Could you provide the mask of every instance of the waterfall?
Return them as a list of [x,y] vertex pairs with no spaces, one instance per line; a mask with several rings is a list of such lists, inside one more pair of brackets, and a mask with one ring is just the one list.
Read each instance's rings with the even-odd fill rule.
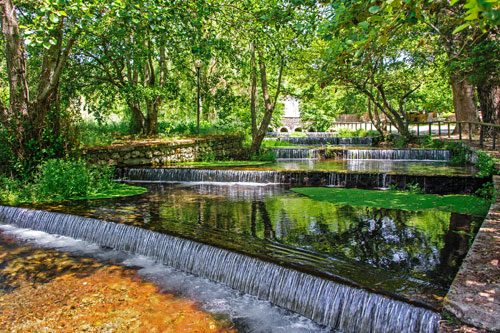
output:
[[358,173],[333,173],[333,172],[329,174],[328,185],[332,187],[353,188],[360,188],[383,189],[388,189],[392,183],[392,175],[383,173],[378,174]]
[[279,140],[287,142],[294,144],[301,145],[353,145],[358,145],[371,146],[373,143],[373,137],[349,137],[347,138],[323,136],[315,136],[313,137],[285,137]]
[[0,223],[57,234],[84,240],[135,254],[147,256],[174,268],[225,284],[233,288],[271,302],[277,305],[308,317],[320,324],[345,332],[436,332],[440,316],[435,312],[403,302],[300,272],[247,256],[188,240],[132,226],[77,216],[15,207],[0,206]]
[[308,149],[286,148],[273,148],[272,150],[276,155],[277,159],[284,160],[310,159],[319,159],[320,157],[317,149]]
[[446,150],[426,149],[372,149],[368,150],[356,149],[344,150],[343,159],[350,160],[364,160],[368,159],[373,160],[395,160],[418,161],[450,161],[450,151]]
[[276,184],[280,183],[281,171],[272,171],[258,170],[260,171],[246,170],[216,169],[200,169],[178,168],[130,168],[124,169],[124,173],[121,177],[131,181],[154,182],[206,182],[229,183],[247,183],[270,184]]

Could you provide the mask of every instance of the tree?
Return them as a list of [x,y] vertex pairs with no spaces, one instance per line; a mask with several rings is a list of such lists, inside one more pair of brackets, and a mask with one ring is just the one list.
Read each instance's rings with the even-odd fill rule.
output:
[[[0,102],[0,123],[8,133],[15,160],[20,171],[30,171],[34,164],[45,156],[62,153],[55,152],[46,139],[47,132],[53,127],[46,123],[48,117],[51,112],[57,113],[58,93],[61,75],[65,67],[68,58],[82,30],[85,15],[91,15],[98,6],[97,1],[92,3],[80,1],[49,3],[33,3],[29,1],[21,2],[19,6],[14,5],[13,0],[0,0],[1,23],[9,85],[9,101]],[[27,66],[28,61],[39,61],[39,72]],[[21,31],[17,13],[22,13],[23,28]],[[25,45],[29,45],[29,53],[26,52]]]
[[158,113],[163,102],[176,87],[170,86],[172,82],[169,63],[169,59],[175,56],[175,43],[180,39],[178,35],[179,17],[185,13],[185,9],[183,5],[175,6],[168,1],[154,2],[129,0],[115,3],[105,12],[101,13],[99,18],[100,24],[94,27],[79,50],[81,56],[77,58],[81,65],[88,69],[84,72],[88,78],[98,84],[106,84],[116,90],[125,102],[131,113],[134,131],[149,135],[156,135],[158,131]]
[[[279,97],[283,87],[285,71],[295,60],[294,58],[297,50],[307,44],[312,32],[311,28],[316,20],[313,2],[306,1],[298,4],[280,0],[271,0],[267,1],[246,1],[236,4],[219,3],[220,14],[218,19],[226,36],[233,41],[233,47],[243,51],[246,58],[247,70],[243,69],[248,75],[246,82],[250,83],[249,96],[252,130],[252,143],[250,147],[250,153],[254,154],[258,152],[262,141],[268,129],[279,101]],[[275,78],[270,79],[271,75]]]
[[[482,30],[494,29],[497,21],[498,7],[498,2],[469,0],[457,2],[454,7],[446,2],[436,2],[424,0],[417,1],[389,1],[375,4],[361,1],[337,2],[331,6],[331,14],[328,18],[324,29],[326,38],[330,38],[337,32],[341,32],[344,36],[341,40],[342,52],[336,52],[341,57],[363,51],[379,45],[388,43],[403,28],[409,29],[421,23],[426,24],[440,40],[438,45],[442,45],[448,56],[448,63],[450,82],[452,87],[454,107],[458,120],[478,120],[474,86],[470,82],[470,77],[457,70],[453,64],[464,58],[464,50],[470,49],[477,42]],[[361,28],[365,31],[361,35],[355,32]],[[464,29],[469,26],[473,28]]]
[[368,111],[374,124],[381,133],[385,134],[384,126],[380,119],[379,115],[383,115],[383,119],[387,119],[399,132],[403,137],[410,139],[412,135],[409,129],[409,120],[406,106],[408,101],[421,85],[422,72],[433,60],[431,52],[422,42],[429,36],[424,26],[419,29],[402,27],[385,42],[373,41],[360,47],[354,54],[349,53],[353,50],[349,45],[357,43],[348,36],[360,36],[367,32],[362,24],[345,32],[328,30],[323,43],[322,65],[323,85],[331,84],[344,86],[350,89],[354,89],[366,96],[369,101]]

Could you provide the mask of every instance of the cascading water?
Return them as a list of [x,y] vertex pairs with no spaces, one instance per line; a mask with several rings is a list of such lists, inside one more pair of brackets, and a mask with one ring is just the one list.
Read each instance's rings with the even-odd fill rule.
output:
[[328,186],[335,187],[348,187],[346,188],[359,187],[377,189],[388,189],[392,183],[392,175],[383,173],[378,174],[346,173],[329,173]]
[[346,160],[395,160],[418,161],[450,161],[450,151],[446,150],[416,149],[391,149],[387,150],[383,149],[372,149],[368,150],[360,149],[351,149],[343,151],[342,158]]
[[350,172],[343,172],[292,170],[273,171],[263,170],[211,169],[166,168],[124,168],[118,170],[117,175],[122,181],[131,182],[156,183],[197,183],[201,182],[206,183],[239,184],[258,185],[285,184],[297,186],[331,186],[351,188],[376,189],[385,189],[395,184],[400,188],[404,188],[404,184],[413,183],[418,183],[426,193],[444,194],[453,193],[473,193],[483,185],[488,180],[469,176],[435,176],[388,173],[390,166],[374,172],[363,163],[357,165],[360,161],[349,161]]
[[122,178],[133,181],[152,182],[206,182],[229,183],[247,183],[270,184],[277,184],[281,182],[280,179],[281,172],[277,171],[272,171],[258,170],[260,171],[244,170],[216,169],[199,169],[177,168],[154,169],[142,168],[131,168],[125,170]]
[[436,332],[440,316],[432,311],[363,290],[343,285],[257,259],[207,245],[131,226],[71,215],[12,207],[0,206],[0,224],[12,224],[22,227],[81,239],[116,249],[147,256],[178,269],[225,284],[233,288],[269,301],[277,305],[304,315],[323,325],[345,332]]
[[271,150],[276,154],[277,159],[282,160],[286,160],[307,159],[319,159],[320,157],[318,150],[314,149],[309,149],[289,148],[275,148]]
[[315,136],[313,137],[285,137],[280,139],[281,141],[288,142],[293,144],[302,145],[356,145],[371,146],[373,143],[373,137],[350,137],[346,138],[338,137],[329,137]]

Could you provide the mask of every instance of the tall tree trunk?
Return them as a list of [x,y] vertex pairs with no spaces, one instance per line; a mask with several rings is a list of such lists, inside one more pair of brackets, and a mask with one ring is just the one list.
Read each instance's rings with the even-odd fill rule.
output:
[[19,31],[17,19],[13,2],[10,0],[0,0],[0,9],[2,33],[5,44],[5,51],[10,92],[9,109],[2,105],[0,107],[1,112],[0,119],[7,130],[13,132],[15,139],[13,143],[14,152],[20,160],[24,160],[26,156],[23,142],[25,127],[29,121],[29,92],[26,74],[26,69],[24,45]]
[[137,133],[146,134],[147,128],[146,119],[141,111],[140,104],[139,102],[134,101],[132,102],[127,102],[128,106],[132,113],[131,124],[131,129],[133,133]]
[[380,118],[379,112],[376,106],[372,109],[372,102],[369,98],[368,101],[368,112],[371,123],[374,125],[377,130],[382,136],[383,137],[385,137],[387,133],[382,122]]
[[148,100],[147,107],[148,111],[147,120],[147,135],[151,135],[153,136],[158,134],[158,111],[157,106],[155,102],[149,102]]
[[5,42],[5,50],[9,84],[10,89],[9,96],[9,107],[7,108],[0,101],[0,121],[13,138],[11,142],[16,160],[28,169],[34,166],[37,159],[43,156],[45,146],[52,143],[43,141],[42,134],[49,111],[56,110],[58,88],[61,74],[76,38],[68,36],[66,45],[63,45],[63,27],[65,19],[61,19],[57,33],[57,42],[44,52],[35,97],[31,100],[29,95],[28,76],[24,43],[19,31],[19,27],[14,4],[12,0],[0,0],[0,9],[2,38]]
[[[458,76],[453,76],[450,78],[452,87],[453,95],[453,104],[457,121],[478,121],[478,112],[477,108],[475,90],[474,86],[470,84],[467,80]],[[463,132],[467,131],[466,126],[462,126],[462,130]],[[453,133],[458,134],[458,125]]]
[[251,83],[250,106],[251,115],[252,131],[252,141],[255,140],[257,133],[256,110],[256,102],[257,80],[257,68],[255,58],[255,51],[254,44],[250,42],[251,56]]
[[481,112],[483,122],[490,123],[499,123],[500,110],[500,86],[489,83],[483,81],[477,84],[477,94]]
[[281,61],[279,71],[277,86],[275,94],[273,101],[270,96],[268,87],[266,67],[263,53],[259,49],[258,53],[259,59],[260,77],[262,93],[264,100],[265,111],[264,116],[261,122],[256,135],[253,139],[250,148],[250,153],[257,154],[260,148],[262,142],[264,138],[272,118],[273,112],[275,108],[279,95],[281,87],[282,76],[284,67],[284,63],[282,59]]

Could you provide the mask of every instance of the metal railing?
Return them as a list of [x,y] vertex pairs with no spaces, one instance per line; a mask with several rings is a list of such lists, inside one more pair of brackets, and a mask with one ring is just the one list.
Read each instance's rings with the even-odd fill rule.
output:
[[[493,149],[496,149],[497,133],[497,129],[500,129],[500,125],[496,124],[471,121],[432,121],[430,122],[413,122],[409,124],[411,130],[415,130],[416,135],[419,136],[422,134],[421,127],[428,128],[426,135],[432,135],[432,129],[437,127],[437,135],[442,137],[443,131],[443,125],[446,129],[446,133],[448,137],[451,137],[451,133],[458,127],[459,140],[463,140],[463,134],[464,126],[467,131],[469,141],[473,140],[474,127],[479,127],[479,143],[481,147],[484,147],[485,137],[485,128],[491,128],[492,144]],[[340,122],[332,124],[331,128],[341,128],[346,127],[352,129],[375,129],[372,123],[358,122]],[[387,123],[385,128],[390,134],[397,130],[391,123]]]

